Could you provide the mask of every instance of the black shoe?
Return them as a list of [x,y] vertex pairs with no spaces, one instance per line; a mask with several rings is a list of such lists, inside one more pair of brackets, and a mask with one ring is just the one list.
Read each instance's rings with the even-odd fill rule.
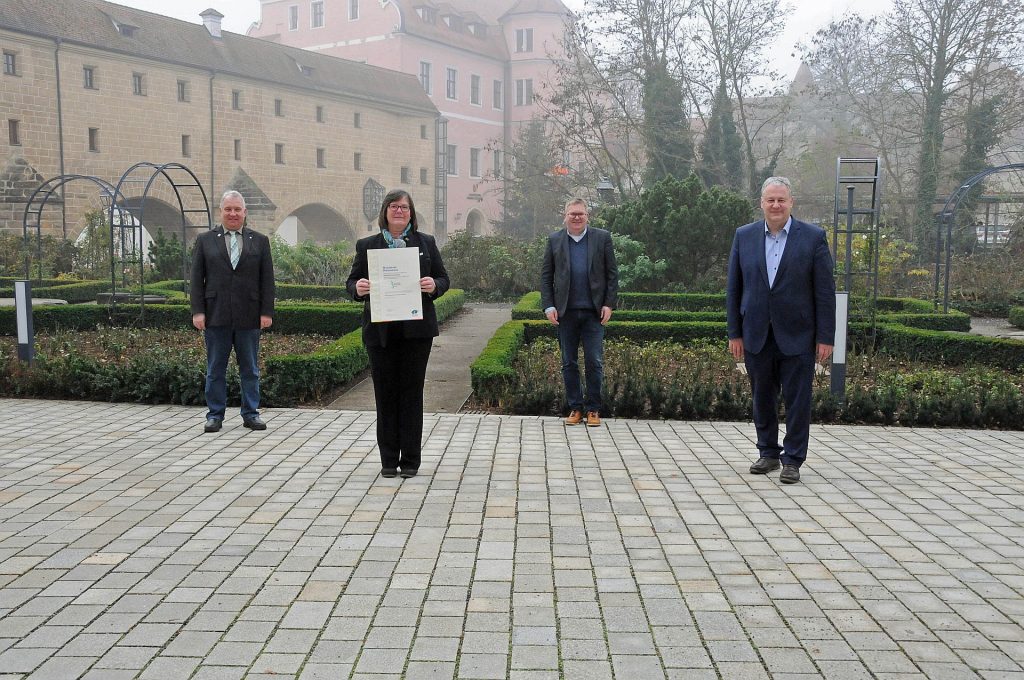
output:
[[401,471],[400,476],[405,479],[414,477],[418,474],[418,469],[403,468]]
[[254,416],[250,418],[243,419],[243,423],[244,427],[254,430],[266,430],[267,426],[265,422],[261,420],[260,416]]
[[753,464],[751,466],[749,470],[751,474],[766,474],[769,472],[776,470],[780,467],[780,462],[778,458],[774,458],[762,456]]
[[784,465],[780,477],[780,482],[786,484],[793,484],[800,481],[799,467],[794,465]]
[[222,425],[222,421],[214,418],[207,418],[204,428],[204,431],[208,433],[217,432],[221,430]]
[[387,478],[395,478],[398,474],[397,468],[382,468],[380,473],[382,477]]

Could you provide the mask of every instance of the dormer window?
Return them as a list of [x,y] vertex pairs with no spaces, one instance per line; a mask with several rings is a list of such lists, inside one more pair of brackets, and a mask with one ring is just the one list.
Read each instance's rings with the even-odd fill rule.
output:
[[435,8],[422,5],[415,8],[417,13],[422,20],[426,23],[432,24],[436,23],[437,13]]
[[452,14],[447,14],[443,16],[444,23],[450,28],[455,31],[461,31],[463,27],[463,22],[460,16]]
[[483,24],[473,22],[467,25],[467,27],[474,36],[484,38],[487,34],[486,26]]
[[115,19],[111,18],[113,25],[120,35],[130,38],[134,38],[138,27],[130,24],[120,22]]
[[309,77],[313,76],[314,68],[309,66],[299,64],[298,67],[302,75]]

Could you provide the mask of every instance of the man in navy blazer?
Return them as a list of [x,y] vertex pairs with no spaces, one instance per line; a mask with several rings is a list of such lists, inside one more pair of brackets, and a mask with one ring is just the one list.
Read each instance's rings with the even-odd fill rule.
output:
[[226,376],[227,364],[233,347],[239,367],[241,389],[241,413],[244,427],[255,430],[266,430],[266,425],[257,412],[260,399],[258,357],[261,330],[271,327],[274,310],[275,284],[269,238],[245,226],[247,211],[243,197],[236,191],[228,191],[223,195],[220,205],[222,225],[199,236],[194,246],[190,290],[193,325],[204,332],[207,354],[205,392],[208,408],[205,432],[220,431],[226,409],[227,395]]
[[[790,181],[783,177],[770,177],[763,183],[760,204],[765,218],[737,229],[730,254],[726,300],[729,349],[736,360],[744,359],[753,394],[753,418],[756,430],[759,459],[749,468],[752,474],[766,474],[782,466],[781,483],[798,483],[800,468],[807,456],[815,361],[823,363],[832,353],[835,331],[835,304],[834,265],[824,229],[792,218],[793,198]],[[780,388],[786,405],[786,437],[779,446],[778,399]]]
[[[602,401],[604,327],[610,319],[617,302],[618,276],[611,235],[608,231],[588,226],[588,203],[577,197],[566,204],[563,222],[566,228],[552,233],[548,239],[542,266],[541,301],[548,320],[557,326],[561,353],[563,379],[570,412],[565,424],[573,426],[582,422],[586,410],[586,425],[599,426]],[[586,381],[586,396],[582,393],[578,363],[578,353],[581,340],[583,345]]]

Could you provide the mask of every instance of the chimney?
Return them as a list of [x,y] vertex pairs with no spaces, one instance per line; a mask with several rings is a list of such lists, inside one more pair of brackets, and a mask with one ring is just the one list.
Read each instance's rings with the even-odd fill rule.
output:
[[209,8],[200,13],[204,25],[212,37],[221,39],[221,21],[225,16],[215,9]]

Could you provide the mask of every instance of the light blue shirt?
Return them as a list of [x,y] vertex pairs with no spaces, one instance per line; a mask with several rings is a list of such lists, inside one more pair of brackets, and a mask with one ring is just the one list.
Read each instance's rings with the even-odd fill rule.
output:
[[773,234],[765,223],[765,257],[769,286],[773,286],[780,262],[786,246],[788,235],[792,222],[791,216],[777,235]]

